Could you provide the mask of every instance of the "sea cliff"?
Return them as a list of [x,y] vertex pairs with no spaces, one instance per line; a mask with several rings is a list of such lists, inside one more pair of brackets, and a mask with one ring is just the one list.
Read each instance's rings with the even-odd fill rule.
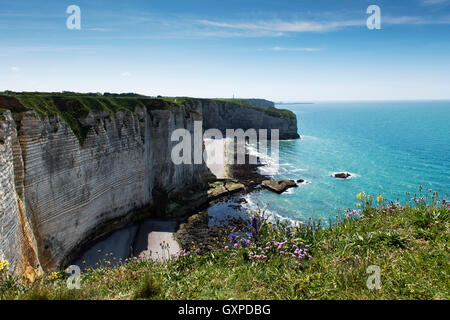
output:
[[157,99],[142,97],[131,98],[76,95],[35,94],[17,95],[0,96],[0,259],[8,260],[18,273],[28,273],[32,270],[54,270],[63,263],[67,255],[87,239],[94,239],[100,226],[125,216],[136,210],[153,204],[155,189],[169,193],[178,192],[202,182],[209,171],[206,165],[183,164],[175,165],[170,159],[172,147],[178,142],[171,142],[171,134],[175,129],[184,128],[193,133],[195,120],[203,120],[204,128],[280,128],[280,138],[296,138],[296,120],[282,112],[275,116],[253,107],[222,100],[165,98]]

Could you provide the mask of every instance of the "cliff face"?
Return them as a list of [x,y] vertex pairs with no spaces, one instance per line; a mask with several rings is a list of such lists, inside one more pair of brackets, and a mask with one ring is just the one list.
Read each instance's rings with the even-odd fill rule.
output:
[[31,222],[26,215],[23,201],[23,184],[15,184],[15,180],[20,180],[23,175],[23,163],[20,146],[14,121],[10,111],[0,113],[0,260],[6,259],[22,273],[28,272],[38,265],[37,254],[37,244],[31,226]]
[[275,108],[275,103],[271,101],[264,99],[258,99],[252,98],[254,99],[245,99],[246,101],[252,105],[257,107],[268,108]]
[[66,102],[60,114],[67,120],[63,121],[59,114],[39,115],[8,98],[8,102],[0,99],[0,107],[13,110],[0,109],[0,259],[7,259],[19,274],[35,269],[52,270],[61,265],[70,253],[97,232],[98,227],[125,216],[134,210],[153,204],[153,193],[155,189],[177,192],[201,182],[204,175],[208,173],[206,165],[183,164],[175,165],[171,159],[171,150],[178,142],[171,142],[171,133],[180,127],[194,132],[194,121],[203,120],[205,129],[216,128],[223,130],[237,128],[255,128],[280,129],[280,139],[298,138],[295,118],[271,115],[261,111],[223,102],[218,104],[211,100],[196,100],[194,109],[173,105],[168,109],[147,107],[149,102],[144,99],[132,110],[100,110],[85,112],[76,115],[76,126],[66,119],[74,114]]
[[[1,138],[4,142],[0,146],[0,164],[1,168],[0,183],[1,232],[0,257],[12,262],[13,266],[23,271],[29,265],[34,266],[38,263],[45,269],[52,269],[60,264],[68,253],[93,231],[98,225],[124,215],[134,209],[152,204],[152,192],[155,187],[168,191],[175,191],[192,183],[199,182],[206,169],[205,165],[174,165],[170,158],[170,151],[175,143],[170,141],[171,132],[178,128],[185,128],[193,132],[193,124],[198,115],[181,109],[151,111],[137,109],[133,112],[117,112],[113,118],[107,113],[91,114],[80,122],[91,127],[82,145],[67,125],[56,116],[40,119],[32,112],[15,114],[18,130],[10,112],[6,111],[6,121],[1,122]],[[26,236],[33,238],[34,257],[24,245]],[[25,219],[32,228],[24,229],[19,203],[23,203]],[[17,145],[16,157],[14,147],[15,141]]]
[[[279,139],[294,139],[299,138],[297,131],[297,119],[294,117],[279,115],[274,115],[270,113],[227,102],[219,103],[213,100],[205,100],[198,101],[195,107],[203,116],[203,125],[204,129],[216,128],[222,131],[225,137],[226,129],[235,129],[239,128],[245,130],[252,128],[257,129],[279,129]],[[270,137],[270,131],[267,136]]]

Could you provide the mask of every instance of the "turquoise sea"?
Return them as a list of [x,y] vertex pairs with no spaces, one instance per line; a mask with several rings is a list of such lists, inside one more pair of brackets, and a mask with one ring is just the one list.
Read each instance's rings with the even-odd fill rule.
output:
[[[356,194],[362,191],[375,195],[383,194],[384,199],[405,201],[411,198],[405,192],[417,193],[419,185],[436,190],[441,189],[443,194],[450,193],[450,101],[419,101],[415,102],[351,102],[303,104],[281,104],[276,107],[292,110],[297,117],[300,140],[280,141],[280,164],[278,169],[270,166],[263,168],[263,172],[272,174],[274,178],[303,179],[311,181],[280,195],[264,190],[246,196],[248,209],[268,206],[266,210],[282,217],[305,221],[310,217],[314,218],[335,216],[339,209],[356,208]],[[331,177],[332,172],[348,171],[353,175],[353,179],[343,180]]]
[[[405,195],[407,191],[412,193],[417,192],[420,185],[444,192],[450,193],[450,101],[448,102],[370,102],[295,104],[283,104],[276,107],[292,110],[297,116],[299,132],[301,139],[279,142],[280,152],[280,163],[278,167],[273,166],[270,158],[262,158],[269,164],[262,168],[262,173],[270,174],[275,178],[304,179],[310,182],[291,189],[280,195],[265,190],[261,190],[214,205],[208,208],[212,224],[227,216],[238,216],[259,208],[266,208],[266,212],[277,217],[305,221],[309,218],[317,219],[323,217],[326,225],[329,217],[334,217],[338,211],[356,207],[356,194],[362,191],[375,195],[382,194],[386,199],[408,201],[412,196]],[[80,265],[82,261],[87,261],[87,265],[94,266],[98,259],[98,248],[105,252],[114,252],[115,256],[125,259],[130,256],[130,243],[135,237],[136,224],[131,224],[95,242],[74,263]],[[348,180],[334,179],[331,174],[338,171],[347,171],[353,174],[353,178]],[[243,204],[237,201],[241,197],[245,198],[247,202]],[[144,229],[143,238],[148,237]],[[236,210],[238,203],[242,207]]]

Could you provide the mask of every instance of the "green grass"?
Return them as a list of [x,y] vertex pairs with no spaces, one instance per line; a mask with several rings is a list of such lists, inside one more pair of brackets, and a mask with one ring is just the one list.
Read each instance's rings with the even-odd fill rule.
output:
[[[362,215],[350,211],[337,215],[328,228],[323,228],[320,221],[289,228],[287,224],[282,222],[271,224],[260,214],[256,214],[254,219],[258,220],[258,231],[256,240],[251,240],[249,246],[225,249],[225,239],[220,239],[216,244],[216,249],[202,254],[191,253],[165,263],[141,260],[135,260],[113,268],[105,266],[83,273],[81,282],[82,290],[67,290],[65,278],[49,280],[47,275],[28,286],[12,280],[12,276],[5,277],[0,287],[0,296],[4,299],[232,299],[449,299],[449,204],[442,204],[436,193],[428,193],[428,198],[414,197],[419,201],[397,206],[383,202],[377,203],[368,196],[361,197]],[[366,271],[371,264],[380,267],[381,289],[367,289],[366,282],[369,276]],[[303,248],[310,244],[307,255],[311,255],[311,260],[306,257],[300,260],[291,256],[294,244]],[[258,252],[259,246],[265,251],[266,260],[250,259],[250,252]],[[286,242],[281,250],[288,251],[288,255],[281,254],[274,242]],[[269,250],[264,249],[269,241]]]
[[90,128],[82,126],[80,119],[87,116],[89,112],[96,113],[105,111],[112,115],[119,111],[126,112],[133,112],[137,107],[153,110],[167,109],[184,107],[184,106],[160,99],[129,94],[119,95],[115,95],[109,94],[105,96],[96,94],[81,94],[69,92],[59,93],[24,92],[20,93],[9,92],[0,96],[0,100],[4,108],[10,109],[14,112],[20,112],[28,110],[34,110],[36,115],[41,117],[58,115],[72,130],[82,144]]
[[[288,110],[284,110],[272,108],[262,108],[253,106],[243,99],[206,99],[183,97],[163,97],[153,98],[131,93],[123,94],[76,93],[72,92],[53,93],[39,92],[19,92],[6,91],[0,94],[0,105],[14,112],[22,112],[28,110],[34,110],[38,117],[58,115],[72,130],[75,135],[82,144],[85,139],[91,127],[86,127],[81,124],[80,119],[87,116],[91,112],[95,114],[101,111],[105,111],[112,115],[119,111],[126,112],[132,112],[138,107],[150,110],[155,110],[177,108],[185,108],[193,112],[195,107],[200,101],[212,101],[215,105],[232,108],[233,107],[245,107],[261,111],[275,117],[282,117],[295,118],[295,114]],[[4,119],[0,111],[0,121]]]
[[3,113],[7,111],[8,110],[0,108],[0,121],[5,121],[5,117]]

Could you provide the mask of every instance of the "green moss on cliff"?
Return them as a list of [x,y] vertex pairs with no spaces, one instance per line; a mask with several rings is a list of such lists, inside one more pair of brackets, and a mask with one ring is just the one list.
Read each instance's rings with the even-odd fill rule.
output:
[[86,93],[86,94],[70,92],[55,93],[37,92],[23,92],[19,93],[7,91],[0,95],[0,106],[15,112],[23,112],[29,110],[33,110],[39,116],[53,116],[58,115],[72,130],[82,144],[90,128],[82,125],[80,119],[84,118],[91,112],[95,114],[101,112],[107,112],[112,115],[119,111],[124,112],[132,112],[138,108],[144,108],[149,111],[156,110],[178,108],[184,108],[192,112],[199,103],[212,103],[217,106],[225,108],[231,108],[244,107],[260,111],[275,117],[282,117],[295,118],[295,114],[288,110],[284,110],[273,108],[265,108],[253,106],[246,99],[206,99],[186,97],[163,97],[153,98],[131,93],[125,94],[117,94],[105,93],[104,95],[97,93]]
[[3,113],[7,111],[8,110],[4,109],[0,108],[0,121],[4,121],[5,119],[5,117]]
[[28,92],[21,93],[7,92],[7,95],[0,95],[0,105],[5,108],[9,109],[13,112],[23,112],[27,110],[33,110],[39,116],[53,116],[58,115],[72,130],[81,143],[83,142],[90,128],[82,125],[80,119],[84,118],[91,112],[95,114],[100,112],[105,111],[112,115],[119,111],[126,112],[133,112],[138,107],[147,109],[148,111],[164,109],[179,108],[184,106],[169,101],[136,95],[135,96],[123,95],[111,95],[104,96],[97,94],[81,94],[69,92],[57,93],[50,93]]

